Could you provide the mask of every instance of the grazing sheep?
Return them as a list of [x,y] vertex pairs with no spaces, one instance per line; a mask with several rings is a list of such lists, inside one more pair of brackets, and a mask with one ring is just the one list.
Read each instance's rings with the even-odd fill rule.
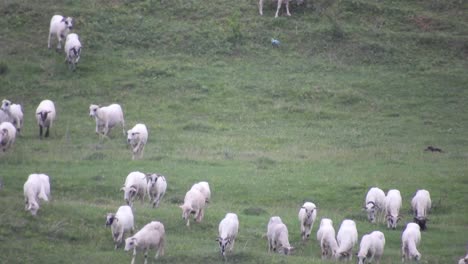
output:
[[25,200],[25,210],[30,211],[33,216],[35,216],[40,207],[39,202],[39,198],[45,201],[49,201],[50,191],[50,187],[49,176],[42,174],[31,174],[28,178],[23,187]]
[[9,100],[5,99],[2,102],[1,110],[9,116],[9,120],[8,121],[15,125],[18,133],[20,133],[23,125],[23,113],[21,105],[17,104],[12,104]]
[[365,206],[364,208],[367,212],[368,219],[371,223],[375,223],[377,218],[379,218],[377,216],[382,214],[385,207],[385,194],[382,189],[375,187],[371,187],[373,188],[370,188],[366,196],[365,201]]
[[302,241],[309,237],[312,230],[315,219],[316,219],[317,209],[315,204],[311,202],[305,202],[301,208],[300,208],[298,216],[300,223]]
[[269,249],[269,253],[272,250],[286,255],[290,255],[294,248],[290,244],[288,238],[288,230],[285,224],[284,224],[279,216],[274,216],[270,218],[267,228],[267,233]]
[[330,259],[334,257],[338,248],[338,245],[335,236],[335,229],[334,229],[332,220],[327,218],[323,218],[321,221],[319,229],[317,232],[317,239],[320,243],[322,259]]
[[361,240],[360,249],[357,255],[358,260],[358,264],[362,264],[371,263],[375,260],[377,264],[379,264],[384,251],[385,241],[385,237],[383,233],[379,231],[374,231],[369,234],[364,235]]
[[81,51],[82,46],[78,36],[76,33],[72,33],[66,36],[65,48],[66,56],[65,60],[68,64],[70,69],[74,70],[76,69],[76,65],[80,59]]
[[109,212],[106,217],[106,226],[111,226],[111,230],[116,250],[122,242],[123,237],[125,232],[134,232],[134,218],[132,210],[130,206],[124,205],[125,206],[120,206],[115,214]]
[[14,143],[16,139],[16,129],[11,122],[2,122],[0,125],[0,149],[4,152],[10,148]]
[[219,244],[220,250],[223,257],[225,257],[225,251],[227,246],[230,245],[229,250],[231,253],[233,249],[235,241],[236,238],[238,233],[239,223],[238,216],[234,213],[227,213],[224,219],[223,218],[219,224],[218,232],[219,230],[219,237],[215,240],[220,243]]
[[60,15],[55,15],[51,18],[50,25],[49,33],[48,38],[48,47],[50,50],[51,46],[51,37],[56,34],[58,41],[57,50],[61,50],[61,44],[68,34],[73,28],[74,22],[73,18],[69,17],[65,17]]
[[96,134],[101,134],[105,137],[113,127],[118,124],[121,124],[123,133],[125,136],[125,125],[123,113],[121,106],[118,104],[112,104],[108,106],[102,107],[98,105],[91,104],[89,108],[90,111],[89,116],[95,118],[96,126]]
[[146,225],[134,235],[130,237],[125,240],[125,251],[133,250],[133,255],[132,259],[131,264],[134,264],[135,259],[137,251],[144,251],[144,255],[145,259],[144,263],[147,264],[147,254],[150,249],[155,249],[156,253],[155,256],[155,260],[159,255],[164,256],[165,236],[165,230],[164,225],[160,222],[156,221],[152,221]]
[[206,202],[205,197],[199,190],[191,188],[186,194],[184,200],[184,204],[179,206],[182,210],[182,218],[187,221],[186,224],[188,226],[190,225],[189,220],[191,214],[194,214],[195,221],[200,222],[201,222],[204,216],[204,212],[205,202]]
[[125,192],[124,193],[124,199],[128,205],[132,207],[133,206],[133,202],[135,199],[140,199],[143,203],[145,195],[147,192],[147,186],[146,175],[140,172],[136,171],[128,174],[124,186],[120,189]]
[[135,160],[136,157],[141,158],[143,157],[144,152],[144,148],[147,142],[148,138],[148,132],[146,126],[143,124],[136,124],[132,129],[128,130],[127,135],[127,140],[130,145],[132,149],[132,160]]
[[158,207],[161,200],[165,194],[167,187],[167,183],[165,178],[163,175],[159,175],[155,173],[151,173],[153,174],[146,174],[148,182],[147,185],[147,190],[150,201],[153,205],[153,208]]
[[387,191],[387,195],[385,201],[385,206],[387,222],[387,227],[389,228],[396,229],[397,223],[400,219],[399,212],[402,204],[402,200],[401,196],[400,191],[394,189]]
[[50,100],[43,100],[38,106],[35,113],[36,113],[36,119],[39,126],[39,135],[41,139],[44,127],[46,130],[45,135],[43,136],[48,137],[49,135],[49,131],[52,126],[54,121],[56,117],[56,112],[54,103]]
[[198,190],[204,195],[206,203],[209,203],[211,199],[211,193],[209,185],[209,183],[205,181],[203,181],[195,184],[191,187],[192,189],[194,188]]
[[418,224],[414,223],[408,223],[402,235],[402,263],[406,260],[414,260],[418,261],[421,259],[421,255],[419,251],[417,250],[417,246],[419,245],[421,238],[420,228]]
[[414,214],[414,222],[418,224],[420,226],[421,230],[425,230],[426,228],[427,214],[431,207],[431,200],[429,192],[426,190],[418,190],[411,202],[412,209]]
[[[277,1],[277,10],[275,16],[275,18],[277,18],[279,14],[280,9],[282,4],[285,4],[287,16],[291,16],[290,12],[289,11],[289,4],[290,0],[272,0],[274,1],[272,2]],[[263,4],[264,0],[259,0],[259,11],[260,15],[263,15]],[[305,1],[303,0],[296,0],[297,4],[299,5],[303,3]]]
[[344,219],[337,234],[338,249],[336,250],[335,257],[338,260],[343,259],[352,260],[352,250],[354,246],[358,241],[358,234],[356,224],[353,220]]

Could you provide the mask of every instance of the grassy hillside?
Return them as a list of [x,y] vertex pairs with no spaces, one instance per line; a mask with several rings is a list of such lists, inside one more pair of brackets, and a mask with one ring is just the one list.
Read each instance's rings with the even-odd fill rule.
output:
[[[465,252],[468,234],[468,114],[468,64],[468,3],[460,0],[388,1],[360,0],[307,0],[304,6],[291,5],[292,16],[274,19],[275,5],[265,4],[263,17],[258,15],[256,0],[90,1],[53,1],[7,0],[0,3],[0,97],[22,104],[25,115],[25,128],[12,150],[0,155],[2,188],[0,192],[0,263],[128,263],[132,256],[122,250],[114,251],[110,231],[104,227],[106,213],[115,211],[124,201],[120,189],[128,173],[135,170],[164,173],[170,186],[160,208],[154,209],[148,204],[135,203],[135,220],[138,229],[153,219],[163,222],[167,233],[166,255],[156,261],[163,263],[222,263],[215,240],[219,221],[230,211],[239,214],[240,234],[228,262],[245,263],[321,263],[319,247],[314,237],[321,217],[333,218],[336,230],[343,219],[350,218],[357,222],[359,237],[373,230],[384,231],[387,243],[382,263],[400,263],[400,234],[404,224],[411,221],[410,200],[416,189],[425,188],[431,192],[433,205],[427,232],[423,232],[421,245],[422,263],[455,263]],[[115,102],[123,105],[127,130],[137,123],[146,123],[150,134],[143,160],[133,161],[120,128],[113,129],[109,139],[99,140],[87,107],[92,103],[106,105]],[[361,208],[366,192],[373,185],[386,190],[398,188],[403,196],[402,220],[397,230],[388,230],[384,224],[369,224]],[[82,57],[75,73],[68,70],[63,52],[46,49],[49,20],[56,13],[74,17],[83,46]],[[202,180],[210,181],[213,202],[207,207],[204,221],[186,228],[178,206],[192,184]],[[52,201],[42,205],[36,218],[24,211],[22,188],[28,174],[42,171],[51,177]],[[290,242],[297,250],[289,257],[268,253],[265,235],[268,218],[278,214],[289,228]],[[55,101],[58,114],[49,139],[39,140],[34,111],[41,100],[46,98]],[[320,208],[311,241],[301,243],[297,213],[304,200],[312,200]],[[443,153],[424,152],[428,144],[443,148]],[[271,37],[282,41],[278,48],[270,44]],[[144,262],[140,254],[136,263]]]

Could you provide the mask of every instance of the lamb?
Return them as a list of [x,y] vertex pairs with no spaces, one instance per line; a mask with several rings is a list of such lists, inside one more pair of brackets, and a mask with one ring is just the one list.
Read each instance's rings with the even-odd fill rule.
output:
[[229,251],[232,252],[236,238],[238,233],[239,223],[238,216],[234,213],[227,213],[224,219],[222,219],[218,226],[219,236],[216,240],[219,244],[222,256],[225,257],[226,255],[225,251],[227,246],[230,244]]
[[371,187],[373,188],[370,188],[366,196],[365,201],[365,206],[364,208],[367,212],[368,219],[371,223],[375,223],[376,221],[377,215],[381,215],[382,214],[385,207],[385,194],[382,189],[375,187]]
[[379,264],[384,251],[385,241],[385,237],[383,233],[379,231],[374,231],[369,234],[364,235],[361,240],[360,249],[357,255],[358,260],[358,264],[362,264],[371,263],[375,260],[377,264]]
[[106,217],[106,226],[110,226],[115,246],[114,249],[118,248],[119,244],[121,244],[123,240],[122,240],[125,233],[130,231],[132,234],[134,231],[134,218],[132,210],[130,206],[124,205],[125,206],[120,206],[115,214],[109,212]]
[[274,216],[270,218],[267,228],[267,234],[269,249],[269,253],[272,250],[286,255],[290,255],[294,248],[290,244],[288,238],[288,230],[285,224],[284,224],[279,216]]
[[76,69],[76,65],[78,62],[80,58],[82,45],[79,39],[79,37],[76,33],[72,33],[66,36],[65,48],[66,56],[65,60],[68,64],[70,69],[74,70]]
[[330,259],[335,255],[338,248],[338,246],[337,242],[335,238],[335,229],[334,229],[332,220],[327,218],[323,218],[321,221],[319,229],[317,232],[317,240],[319,241],[321,249],[322,259]]
[[[287,16],[291,16],[290,12],[289,11],[289,4],[290,0],[277,0],[277,10],[275,16],[275,18],[277,18],[282,4],[285,4],[286,8]],[[260,15],[263,15],[263,4],[264,0],[259,0],[259,11]],[[299,5],[303,3],[305,1],[303,0],[296,0],[297,4]],[[276,0],[272,0],[274,1]]]
[[421,238],[420,227],[418,224],[414,223],[408,223],[402,235],[402,263],[406,260],[413,260],[411,259],[418,261],[421,259],[421,255],[419,251],[417,250],[417,246],[419,245]]
[[148,132],[146,126],[143,124],[137,124],[130,130],[128,130],[127,135],[127,140],[130,145],[132,149],[132,160],[135,160],[136,157],[142,158],[144,153],[144,148],[147,142],[148,138]]
[[143,203],[145,195],[147,192],[147,186],[146,175],[140,172],[136,171],[128,174],[124,185],[121,189],[124,193],[124,199],[128,205],[132,207],[134,199],[140,199]]
[[190,226],[189,218],[192,213],[194,214],[195,221],[200,222],[201,222],[204,216],[204,212],[205,202],[206,202],[205,197],[199,190],[192,188],[186,194],[184,200],[184,204],[179,206],[182,210],[182,218],[187,221],[185,225]]
[[48,47],[50,50],[51,46],[51,37],[56,34],[58,41],[57,50],[61,50],[61,44],[63,40],[73,28],[74,23],[74,19],[71,17],[67,17],[59,15],[55,15],[51,18],[50,25],[49,33],[48,38]]
[[42,174],[30,174],[28,178],[23,187],[25,200],[25,210],[30,211],[33,216],[36,216],[39,209],[40,208],[39,199],[41,199],[45,201],[49,201],[50,191],[50,187],[49,176]]
[[161,200],[165,194],[167,187],[167,183],[165,177],[161,175],[155,173],[151,173],[153,174],[146,174],[148,182],[147,183],[147,190],[150,201],[153,205],[153,208],[158,207]]
[[54,103],[50,100],[43,100],[38,106],[35,113],[36,113],[36,119],[39,126],[39,135],[41,139],[42,137],[44,127],[46,130],[45,135],[43,136],[48,137],[49,135],[49,131],[52,126],[54,121],[56,117],[56,112]]
[[146,225],[134,235],[130,237],[125,240],[125,251],[133,250],[133,255],[132,259],[131,264],[134,264],[137,251],[144,251],[144,255],[145,259],[144,263],[147,264],[147,254],[150,249],[155,249],[156,253],[155,256],[155,260],[159,255],[164,256],[165,236],[165,230],[164,226],[161,222],[157,221],[152,221]]
[[396,229],[397,223],[400,219],[399,212],[402,204],[402,200],[401,195],[399,191],[395,189],[394,189],[387,191],[387,195],[385,201],[385,206],[387,222],[387,227],[389,228]]
[[308,239],[312,230],[315,219],[316,219],[317,209],[315,204],[311,202],[305,202],[301,208],[300,208],[298,216],[300,222],[301,234],[302,240],[306,240],[307,237]]
[[107,136],[107,135],[114,126],[121,123],[123,133],[125,136],[125,123],[122,109],[119,104],[110,104],[112,105],[102,107],[98,105],[91,104],[89,108],[90,111],[89,116],[95,118],[96,126],[96,134],[102,133],[103,136]]
[[20,133],[23,125],[23,113],[21,105],[17,104],[12,104],[9,100],[5,99],[2,102],[1,110],[8,115],[9,119],[8,121],[15,125],[18,133]]
[[206,203],[209,203],[211,199],[211,193],[209,185],[209,183],[205,181],[203,181],[195,184],[191,187],[192,189],[194,188],[198,190],[204,195]]
[[12,123],[8,122],[2,122],[0,125],[0,149],[4,152],[6,152],[14,143],[16,139],[16,129]]
[[427,214],[431,207],[431,200],[429,192],[426,190],[418,190],[411,202],[412,209],[414,214],[414,221],[420,226],[421,230],[425,230],[426,228]]
[[358,240],[358,235],[357,231],[356,224],[353,220],[344,219],[337,234],[338,249],[336,250],[335,257],[338,260],[344,258],[348,260],[352,260],[352,250],[354,246]]

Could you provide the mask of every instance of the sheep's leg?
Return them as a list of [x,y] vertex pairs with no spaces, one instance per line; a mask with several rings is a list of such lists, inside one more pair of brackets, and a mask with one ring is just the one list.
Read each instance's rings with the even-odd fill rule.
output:
[[144,254],[144,260],[145,258],[144,264],[147,264],[147,258],[148,252],[148,248],[146,248]]
[[126,135],[125,126],[125,122],[122,116],[122,121],[121,122],[123,134],[125,136]]
[[282,4],[282,0],[278,0],[277,5],[277,10],[275,16],[275,18],[277,18]]
[[290,12],[289,11],[289,1],[287,0],[286,1],[285,5],[286,5],[287,16],[291,16]]
[[52,48],[51,47],[50,44],[52,34],[49,32],[48,39],[48,49]]
[[142,158],[143,158],[144,151],[145,145],[146,144],[141,144],[140,146],[139,153],[139,157]]
[[189,227],[190,225],[189,218],[187,218],[187,221],[186,226]]
[[48,137],[49,135],[49,126],[46,127],[45,137]]
[[234,248],[235,238],[233,238],[231,242],[231,243],[229,251],[232,252],[233,248]]
[[263,15],[263,0],[259,0],[259,14],[262,15]]
[[59,51],[61,48],[62,37],[60,33],[57,33],[57,36],[58,42],[56,50]]
[[136,255],[137,251],[136,253],[136,248],[134,248],[133,253],[131,264],[134,264]]

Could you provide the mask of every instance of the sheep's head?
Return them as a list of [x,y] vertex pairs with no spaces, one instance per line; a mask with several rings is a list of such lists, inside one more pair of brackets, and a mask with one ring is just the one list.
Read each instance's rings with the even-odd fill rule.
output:
[[372,223],[376,222],[375,221],[375,213],[377,208],[376,204],[372,201],[369,201],[366,205],[365,209],[367,212],[368,216],[368,220]]
[[9,100],[5,99],[2,101],[1,110],[6,111],[8,111],[11,105],[11,102]]
[[219,237],[215,240],[219,243],[219,245],[221,252],[222,256],[225,256],[225,252],[227,245],[229,245],[231,243],[231,239],[227,238],[223,238]]
[[363,264],[367,263],[366,260],[366,256],[358,255],[357,256],[358,260],[358,264]]
[[125,240],[125,246],[124,250],[127,251],[131,250],[138,246],[138,243],[136,238],[134,237],[130,237],[126,239]]
[[91,117],[95,117],[96,115],[97,110],[100,108],[98,105],[91,104],[89,108],[90,112],[89,114]]
[[193,210],[191,206],[189,205],[184,204],[179,206],[182,210],[182,218],[183,220],[187,220],[190,216],[190,214],[191,214]]
[[427,219],[424,217],[414,217],[414,222],[418,224],[419,225],[421,230],[426,230],[427,227],[426,226]]
[[293,247],[289,246],[286,247],[284,246],[280,248],[279,251],[281,253],[285,255],[291,255],[294,249]]
[[[8,138],[8,130],[6,129],[2,129],[0,132],[0,145],[6,145],[7,138]],[[6,140],[4,140],[5,138]]]
[[155,173],[151,173],[146,175],[147,177],[147,181],[149,186],[154,187],[155,187],[157,180],[159,176]]
[[36,216],[37,212],[39,209],[39,204],[37,202],[33,201],[29,201],[27,211],[30,211],[33,216]]
[[387,215],[387,224],[390,228],[395,229],[396,229],[397,223],[400,219],[400,216]]
[[108,213],[106,217],[106,226],[111,226],[113,223],[115,219],[116,221],[115,215],[112,213]]
[[133,144],[133,142],[135,142],[138,138],[140,133],[139,132],[135,132],[132,130],[128,130],[127,133],[127,141],[129,144]]
[[127,187],[125,186],[120,189],[124,192],[124,200],[126,201],[127,205],[129,205],[131,206],[133,200],[137,193],[137,189],[136,186],[132,185],[133,186]]
[[74,29],[73,28],[74,23],[74,19],[71,17],[63,17],[61,21],[61,22],[65,23],[66,27],[70,30]]

